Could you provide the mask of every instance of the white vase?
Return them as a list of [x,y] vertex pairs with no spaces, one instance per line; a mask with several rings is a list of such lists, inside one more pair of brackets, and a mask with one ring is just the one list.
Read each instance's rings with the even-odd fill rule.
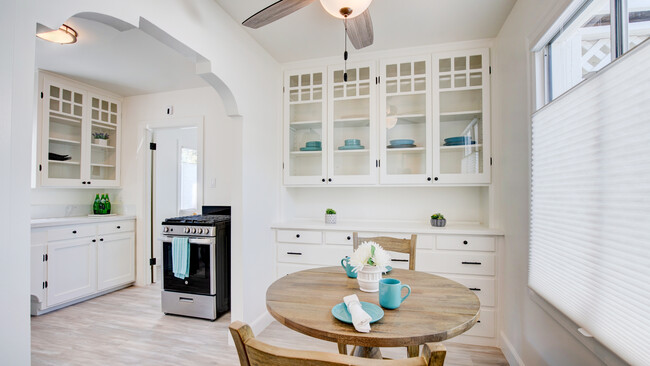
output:
[[336,224],[336,214],[326,214],[325,217],[325,223],[328,224]]
[[359,284],[360,290],[367,292],[377,292],[378,290],[379,282],[382,277],[382,273],[379,267],[375,266],[364,266],[358,273],[357,279]]

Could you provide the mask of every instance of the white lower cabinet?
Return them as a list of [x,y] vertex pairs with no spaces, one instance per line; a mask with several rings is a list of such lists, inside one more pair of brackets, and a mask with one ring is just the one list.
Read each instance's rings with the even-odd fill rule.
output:
[[[457,234],[436,234],[426,233],[424,229],[417,234],[416,263],[415,269],[448,278],[465,286],[476,294],[481,304],[480,319],[470,330],[451,341],[463,343],[492,346],[497,346],[496,331],[498,327],[498,293],[499,273],[497,265],[499,252],[497,244],[500,234],[480,235],[469,232],[465,235]],[[352,235],[354,231],[325,228],[321,230],[294,229],[289,226],[276,227],[277,273],[278,278],[294,272],[320,267],[340,265],[341,259],[353,251]],[[410,238],[411,233],[398,230],[392,232],[381,232],[359,231],[359,237],[387,236],[401,238]],[[409,269],[408,253],[391,253],[391,267]]]
[[48,243],[47,286],[47,305],[48,307],[60,304],[76,298],[83,297],[91,294],[97,290],[97,278],[96,265],[97,249],[95,245],[89,237],[65,241]]
[[31,275],[32,315],[38,315],[116,289],[129,285],[135,281],[135,219],[87,224],[51,226],[32,230],[31,263]]

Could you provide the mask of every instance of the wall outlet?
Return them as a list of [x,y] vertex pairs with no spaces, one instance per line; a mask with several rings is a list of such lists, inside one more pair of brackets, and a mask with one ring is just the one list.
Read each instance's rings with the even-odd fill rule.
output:
[[216,188],[216,178],[212,178],[210,181],[209,186],[209,188]]
[[173,106],[171,105],[169,106],[167,106],[166,109],[165,113],[168,115],[173,115]]

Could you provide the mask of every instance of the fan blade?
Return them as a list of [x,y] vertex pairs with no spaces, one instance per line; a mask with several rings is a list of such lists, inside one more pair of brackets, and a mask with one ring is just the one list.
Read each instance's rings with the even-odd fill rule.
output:
[[356,49],[360,49],[372,45],[374,41],[374,36],[372,22],[368,9],[358,16],[347,21],[348,31],[348,36],[352,44]]
[[316,0],[281,0],[272,4],[251,16],[242,23],[245,26],[255,29],[271,23],[296,11],[314,2]]

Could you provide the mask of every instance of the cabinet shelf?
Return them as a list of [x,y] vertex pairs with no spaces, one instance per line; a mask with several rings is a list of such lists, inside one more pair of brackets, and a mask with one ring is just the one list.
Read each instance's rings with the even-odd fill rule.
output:
[[440,150],[445,151],[464,150],[469,148],[470,149],[476,149],[478,150],[482,148],[482,144],[473,144],[471,145],[467,145],[447,146],[442,146],[441,145]]
[[337,150],[339,149],[333,151],[336,154],[356,154],[365,153],[369,152],[369,149],[365,149],[349,150]]
[[321,104],[322,102],[322,100],[308,100],[304,101],[290,101],[289,104],[292,105],[311,104]]
[[414,91],[410,92],[387,92],[386,95],[387,97],[396,96],[408,96],[421,95],[425,95],[428,93],[425,91]]
[[69,160],[67,161],[49,160],[48,159],[48,163],[54,164],[71,165],[80,165],[80,162],[70,161]]
[[116,125],[111,123],[98,121],[96,120],[92,120],[92,125],[96,127],[103,128],[107,129],[114,130],[116,129]]
[[306,121],[290,122],[290,124],[291,128],[298,129],[311,129],[315,128],[320,129],[322,124],[322,121],[318,120],[314,120],[310,121]]
[[106,149],[115,149],[115,147],[113,146],[105,145],[107,146],[95,144],[91,144],[91,146],[95,148]]
[[469,86],[465,87],[456,87],[442,88],[440,89],[440,93],[450,93],[459,91],[476,90],[483,90],[485,86]]
[[369,126],[370,122],[369,118],[365,117],[359,117],[357,118],[344,118],[336,119],[334,120],[334,124],[338,127],[365,127]]
[[413,147],[411,148],[388,148],[385,150],[389,153],[422,153],[426,151],[426,147]]
[[81,124],[81,117],[71,116],[73,115],[68,115],[60,113],[50,112],[49,119],[50,122],[58,123],[63,124],[74,126],[80,126]]
[[69,140],[65,139],[57,138],[50,137],[49,140],[50,142],[54,142],[67,144],[74,145],[80,145],[80,141]]
[[472,111],[462,111],[456,112],[440,113],[440,122],[451,122],[470,121],[476,118],[481,118],[483,112],[479,110],[474,110]]
[[291,151],[290,154],[293,155],[315,155],[320,154],[322,153],[322,149],[321,151]]
[[94,163],[90,163],[91,167],[98,167],[111,168],[115,168],[115,165],[111,164],[106,164]]
[[360,96],[339,97],[335,97],[334,96],[333,101],[351,101],[369,99],[370,97],[370,95],[362,95]]
[[398,115],[388,116],[385,118],[397,118],[397,123],[400,124],[404,124],[425,123],[426,121],[426,115],[424,114],[406,114],[402,115]]

